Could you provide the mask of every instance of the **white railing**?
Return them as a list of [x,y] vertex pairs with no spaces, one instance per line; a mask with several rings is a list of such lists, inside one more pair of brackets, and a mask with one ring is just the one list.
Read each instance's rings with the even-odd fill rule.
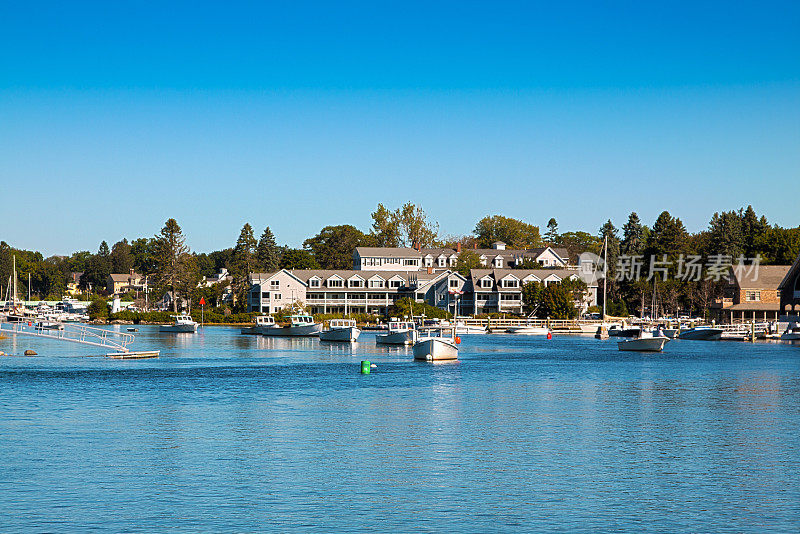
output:
[[62,324],[59,329],[44,328],[41,324],[34,321],[25,321],[21,322],[0,322],[0,334],[23,335],[85,344],[113,349],[122,352],[129,352],[128,346],[133,342],[134,338],[132,334],[103,329],[80,324]]

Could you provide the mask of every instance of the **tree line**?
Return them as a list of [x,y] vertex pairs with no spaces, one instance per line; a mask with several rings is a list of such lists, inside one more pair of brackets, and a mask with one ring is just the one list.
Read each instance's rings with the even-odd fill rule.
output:
[[[265,226],[257,238],[251,223],[244,224],[233,247],[207,253],[192,252],[186,244],[186,238],[177,220],[170,218],[155,236],[118,241],[111,246],[105,241],[101,242],[96,253],[79,251],[67,256],[44,257],[38,252],[14,248],[4,241],[0,242],[0,286],[4,293],[11,271],[12,256],[16,256],[20,296],[27,294],[28,273],[32,298],[54,300],[64,295],[71,272],[83,272],[78,285],[88,293],[103,294],[110,273],[128,273],[131,269],[148,278],[151,300],[169,293],[174,309],[181,298],[196,304],[202,296],[211,307],[219,305],[228,284],[198,288],[199,282],[225,268],[229,271],[236,305],[240,309],[246,306],[247,277],[250,272],[270,272],[280,269],[349,269],[352,265],[352,252],[355,247],[416,247],[429,248],[462,246],[456,269],[465,274],[482,265],[473,248],[490,248],[494,241],[505,242],[508,249],[530,249],[547,245],[564,248],[574,261],[581,252],[601,253],[604,239],[608,237],[608,262],[612,271],[619,257],[624,255],[663,256],[673,259],[689,254],[761,257],[762,263],[789,264],[800,254],[800,228],[785,228],[769,224],[765,216],[758,216],[752,207],[712,214],[707,229],[693,234],[688,232],[680,219],[665,211],[648,227],[634,211],[619,230],[610,219],[595,232],[576,231],[560,232],[555,218],[549,218],[546,231],[542,236],[538,226],[525,221],[500,215],[490,215],[479,219],[470,235],[445,235],[421,206],[409,202],[395,209],[379,204],[371,216],[373,225],[365,232],[351,225],[329,225],[304,241],[301,249],[279,245],[269,226]],[[720,292],[722,285],[717,281],[683,281],[670,278],[655,289],[666,309],[689,308],[703,311]],[[618,280],[611,275],[609,279],[609,312],[621,315],[642,310],[653,295],[653,284],[646,280]],[[521,268],[536,268],[540,266],[523,263]]]

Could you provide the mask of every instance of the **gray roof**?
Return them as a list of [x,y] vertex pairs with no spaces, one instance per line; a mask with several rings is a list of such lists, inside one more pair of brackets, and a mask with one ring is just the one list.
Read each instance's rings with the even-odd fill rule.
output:
[[800,276],[800,254],[792,265],[779,285],[779,289],[794,288],[794,281],[799,274]]
[[[502,289],[497,286],[497,281],[501,280],[509,275],[512,275],[521,280],[531,275],[535,276],[541,280],[553,275],[556,275],[559,279],[563,280],[573,275],[578,276],[578,272],[573,270],[560,269],[473,269],[470,272],[470,278],[475,292],[489,292]],[[494,284],[494,288],[481,288],[478,281],[488,275],[493,278]]]
[[791,266],[770,265],[759,265],[756,271],[755,267],[752,272],[749,272],[750,267],[746,267],[739,269],[732,267],[733,277],[735,284],[742,289],[770,289],[777,290],[791,268]]
[[364,257],[421,257],[421,253],[417,249],[406,247],[399,247],[395,248],[389,247],[357,247],[355,250],[359,256]]
[[114,282],[126,282],[129,280],[139,280],[143,278],[141,274],[135,273],[132,274],[128,273],[121,274],[113,273],[109,275]]

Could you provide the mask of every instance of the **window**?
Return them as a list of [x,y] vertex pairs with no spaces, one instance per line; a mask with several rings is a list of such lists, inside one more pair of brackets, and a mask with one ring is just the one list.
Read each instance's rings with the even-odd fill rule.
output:
[[501,295],[501,300],[504,301],[519,301],[520,299],[520,295],[515,293],[509,294],[506,293]]
[[271,290],[275,290],[279,289],[280,285],[280,282],[277,280],[272,280],[274,281],[270,281],[270,288]]
[[431,258],[425,258],[425,266],[431,267],[432,265],[433,267],[433,259]]
[[348,293],[347,298],[351,300],[365,300],[366,298],[366,294],[364,293]]
[[372,300],[384,300],[388,297],[387,296],[386,294],[378,293],[369,293],[369,297],[368,298]]
[[446,265],[446,258],[444,257],[440,257],[438,260],[438,266],[441,267],[445,267]]
[[760,301],[760,291],[754,291],[750,290],[745,292],[745,300],[748,301]]
[[272,298],[275,300],[281,300],[281,294],[277,293],[273,293],[275,294],[272,294]]
[[312,278],[311,280],[310,278],[309,285],[311,287],[316,288],[320,287],[321,283],[321,280],[317,278]]
[[401,280],[394,279],[396,280],[390,280],[389,285],[390,288],[398,288],[402,287],[403,283]]
[[378,279],[376,280],[370,280],[369,283],[369,287],[372,288],[383,288],[384,286],[384,280]]
[[504,279],[502,284],[504,288],[517,288],[518,286],[518,281],[515,279]]
[[419,300],[424,300],[425,298],[425,293],[417,293],[416,295],[416,299]]
[[450,279],[449,282],[449,288],[458,288],[459,286],[459,280],[457,279]]
[[488,294],[478,294],[477,296],[477,300],[480,301],[486,301],[490,300],[490,295]]
[[403,265],[406,266],[417,266],[418,264],[416,259],[404,259],[403,261]]
[[364,287],[363,280],[357,279],[353,279],[349,280],[349,287],[355,288],[359,288]]
[[262,292],[262,298],[265,299],[269,299],[269,292]]
[[337,278],[335,279],[329,279],[328,282],[328,287],[335,287],[339,288],[344,287],[343,280]]
[[498,269],[503,267],[503,259],[501,258],[496,258],[494,262],[495,268],[499,268]]
[[492,279],[487,277],[480,280],[480,287],[483,288],[492,288],[493,284]]

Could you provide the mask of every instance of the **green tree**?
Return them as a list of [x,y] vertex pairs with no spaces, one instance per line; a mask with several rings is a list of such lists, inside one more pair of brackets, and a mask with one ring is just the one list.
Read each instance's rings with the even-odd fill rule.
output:
[[175,219],[171,218],[166,221],[164,226],[156,237],[158,245],[158,252],[156,262],[157,283],[173,295],[173,312],[177,313],[178,301],[180,297],[179,287],[187,274],[187,262],[189,257],[189,249],[185,242],[185,237],[179,225]]
[[131,252],[131,247],[126,238],[114,244],[110,252],[111,269],[113,273],[128,273],[134,266],[134,258]]
[[249,274],[256,271],[256,252],[257,244],[252,227],[249,223],[245,223],[241,230],[233,251],[230,273],[231,272],[234,291],[234,302],[240,308],[246,305],[246,294],[249,288]]
[[259,240],[256,251],[256,257],[258,262],[265,272],[273,272],[278,270],[280,261],[280,250],[276,243],[274,235],[268,225],[263,232]]
[[573,291],[567,286],[560,284],[550,283],[541,292],[539,299],[540,306],[536,312],[537,316],[541,318],[562,319],[569,319],[577,317],[578,312],[574,304],[573,295]]
[[373,219],[372,232],[378,247],[399,247],[401,243],[400,236],[400,229],[396,214],[388,209],[382,204],[379,203],[376,211],[371,214],[371,218]]
[[643,255],[646,242],[647,230],[642,224],[636,212],[632,212],[629,216],[628,220],[623,227],[623,236],[620,245],[620,253],[628,256]]
[[560,245],[567,250],[571,260],[575,261],[578,255],[586,251],[598,252],[600,247],[600,240],[595,236],[583,231],[575,231],[562,233],[559,238]]
[[660,259],[665,254],[671,259],[687,252],[688,248],[688,234],[681,220],[671,216],[666,210],[660,214],[648,236],[645,251],[646,260],[652,256],[656,256]]
[[156,273],[160,251],[160,242],[157,236],[156,238],[138,238],[131,243],[131,254],[133,261],[133,266],[136,272],[148,275]]
[[478,239],[479,247],[488,248],[496,241],[504,242],[509,249],[527,249],[539,247],[543,244],[538,227],[522,221],[500,215],[486,216],[477,223],[474,232]]
[[555,218],[550,218],[547,224],[548,229],[544,237],[546,242],[550,244],[550,245],[554,245],[558,243],[559,237],[558,230],[558,226],[557,222]]
[[709,223],[709,254],[719,254],[728,255],[735,258],[744,253],[745,248],[744,235],[742,227],[742,218],[740,214],[734,211],[714,213]]
[[303,246],[311,251],[318,264],[324,269],[351,269],[353,262],[353,250],[357,247],[374,245],[374,238],[363,233],[351,225],[339,225],[337,226],[326,226],[314,237],[305,240]]
[[479,269],[483,267],[479,256],[473,251],[468,249],[464,249],[458,255],[456,265],[456,269],[463,277],[469,277],[471,269]]
[[310,252],[304,250],[294,249],[287,249],[282,253],[280,267],[282,269],[294,270],[297,269],[319,269],[320,267]]
[[543,287],[541,283],[535,281],[524,283],[521,289],[523,308],[524,312],[528,315],[537,313],[538,309],[541,304],[541,295]]
[[98,297],[93,300],[89,305],[87,309],[87,313],[91,319],[100,319],[108,317],[109,313],[108,305],[106,300]]

